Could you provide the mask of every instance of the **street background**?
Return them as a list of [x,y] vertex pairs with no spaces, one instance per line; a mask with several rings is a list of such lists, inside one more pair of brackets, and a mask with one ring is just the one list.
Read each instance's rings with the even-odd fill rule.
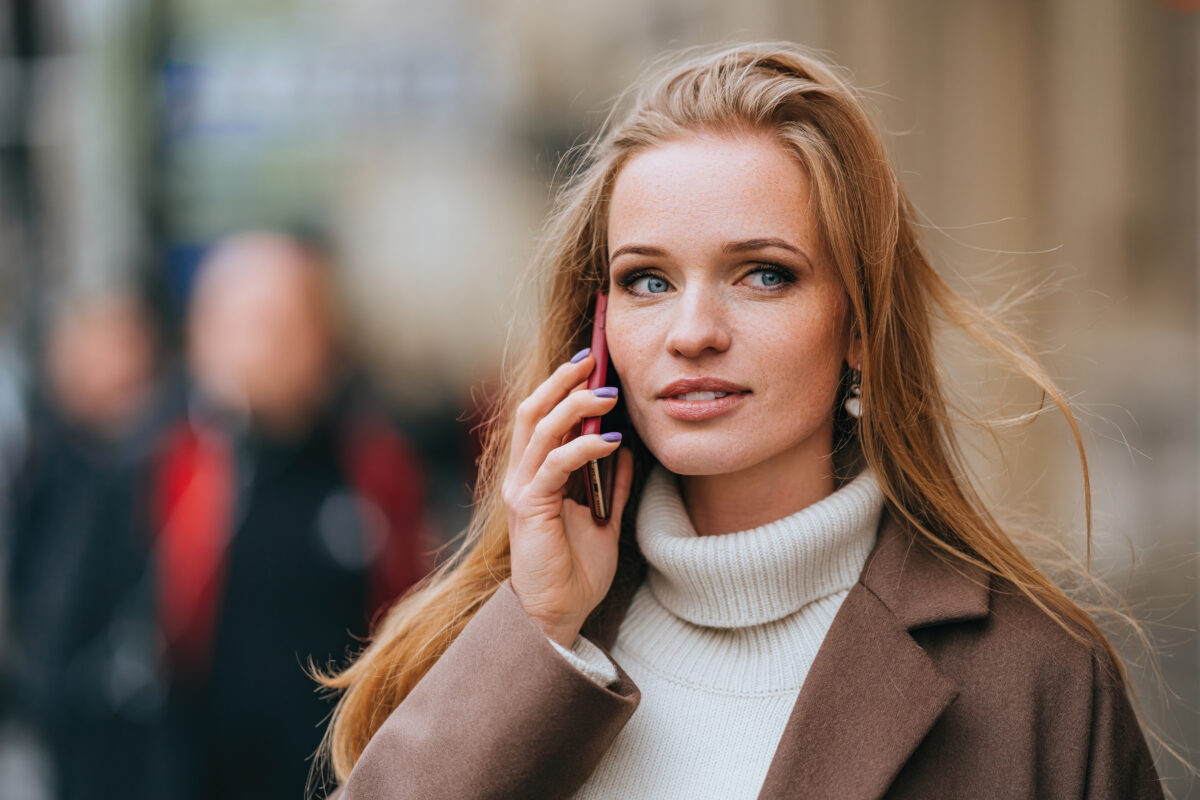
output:
[[[517,280],[534,247],[560,157],[600,126],[611,100],[662,52],[692,45],[781,38],[811,45],[848,69],[870,98],[905,186],[927,224],[926,245],[946,278],[985,305],[1028,294],[1011,317],[1073,400],[1088,450],[1094,511],[1094,569],[1128,602],[1153,643],[1154,659],[1132,638],[1118,632],[1150,727],[1191,760],[1200,758],[1197,576],[1200,254],[1200,3],[1177,0],[740,0],[409,2],[398,0],[4,0],[0,15],[0,489],[17,478],[50,317],[66,298],[120,288],[147,298],[167,361],[177,360],[195,268],[218,238],[247,229],[305,231],[328,243],[350,352],[426,465],[432,526],[443,540],[460,530],[469,513],[470,425],[500,372],[505,347],[518,347],[527,299]],[[1082,471],[1062,417],[1049,415],[1002,434],[999,457],[985,432],[966,435],[988,497],[1082,552]],[[1001,415],[1028,412],[1038,397],[959,349],[950,350],[948,373],[966,397]],[[40,762],[11,724],[0,737],[0,786],[24,786],[36,798]],[[1162,754],[1158,764],[1179,798],[1194,786],[1181,764]]]

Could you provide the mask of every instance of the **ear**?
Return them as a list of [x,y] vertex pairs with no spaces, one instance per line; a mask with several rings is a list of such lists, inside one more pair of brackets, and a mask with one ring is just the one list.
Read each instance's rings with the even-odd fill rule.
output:
[[861,369],[863,344],[856,325],[851,331],[850,341],[846,355],[846,363],[853,369]]

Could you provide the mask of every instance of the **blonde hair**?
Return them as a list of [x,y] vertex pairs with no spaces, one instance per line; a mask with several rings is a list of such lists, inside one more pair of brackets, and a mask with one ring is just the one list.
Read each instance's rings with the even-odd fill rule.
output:
[[[515,406],[576,350],[587,345],[589,301],[607,281],[606,226],[609,196],[619,170],[634,153],[698,132],[771,134],[798,159],[810,177],[821,233],[848,296],[850,321],[863,340],[861,371],[862,416],[857,420],[835,409],[835,449],[844,470],[862,461],[876,470],[890,510],[916,538],[950,562],[976,564],[1016,589],[1084,643],[1103,646],[1124,681],[1120,660],[1090,617],[1032,564],[988,511],[970,482],[954,433],[933,344],[933,320],[939,313],[1037,386],[1063,415],[1079,449],[1090,548],[1091,526],[1088,469],[1079,430],[1065,398],[1022,339],[982,309],[960,296],[939,277],[918,245],[914,213],[859,96],[838,71],[802,47],[784,43],[733,46],[684,58],[642,84],[626,117],[612,122],[583,151],[572,179],[561,190],[533,270],[545,293],[535,342],[516,367],[489,424],[475,492],[475,513],[456,555],[394,605],[357,659],[338,674],[321,676],[324,687],[345,691],[332,717],[324,747],[338,781],[344,781],[373,735],[510,573],[508,528],[499,494],[511,439]],[[634,436],[627,438],[638,456],[633,497],[622,522],[623,558],[616,581],[639,580],[632,523],[649,456]]]

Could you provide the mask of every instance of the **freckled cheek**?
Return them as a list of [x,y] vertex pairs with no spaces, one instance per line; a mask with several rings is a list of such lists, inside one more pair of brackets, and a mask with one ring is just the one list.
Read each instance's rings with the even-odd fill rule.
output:
[[648,408],[652,404],[655,391],[653,368],[654,362],[654,338],[656,333],[651,325],[638,323],[619,315],[610,315],[607,328],[607,339],[611,366],[617,372],[622,386],[621,391],[628,412],[635,427],[641,432]]
[[831,324],[821,331],[807,330],[805,334],[789,340],[778,337],[761,337],[754,343],[760,356],[755,359],[761,387],[761,400],[774,410],[822,409],[831,405],[836,395],[841,363],[844,356],[841,338]]
[[615,315],[610,312],[607,324],[607,341],[610,363],[617,371],[627,393],[634,393],[643,388],[647,365],[652,363],[654,331],[651,326],[643,324],[619,314]]

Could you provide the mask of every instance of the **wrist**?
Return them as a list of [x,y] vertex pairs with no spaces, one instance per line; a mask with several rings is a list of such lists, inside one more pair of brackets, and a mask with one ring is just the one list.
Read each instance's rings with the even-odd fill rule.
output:
[[579,633],[586,617],[566,617],[556,614],[539,613],[538,604],[530,602],[516,586],[510,581],[511,589],[525,612],[547,637],[565,648],[570,649]]
[[541,621],[537,621],[544,634],[550,639],[565,649],[570,650],[578,637],[582,628],[582,622],[566,622],[554,624],[549,624]]

